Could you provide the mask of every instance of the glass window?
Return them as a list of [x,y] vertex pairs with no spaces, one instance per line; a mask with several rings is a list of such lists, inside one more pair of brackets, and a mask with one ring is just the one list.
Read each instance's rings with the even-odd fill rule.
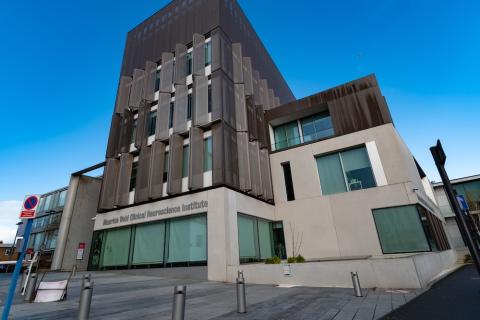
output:
[[40,212],[44,211],[45,199],[45,197],[41,197],[40,200],[40,202],[38,208],[38,212]]
[[238,214],[238,228],[239,248],[240,262],[246,262],[257,261],[272,257],[273,253],[273,236],[271,223],[265,220],[254,217]]
[[33,245],[34,251],[38,251],[42,249],[44,237],[44,233],[37,233],[35,237],[35,240]]
[[291,163],[287,162],[281,164],[283,169],[285,184],[287,199],[287,201],[291,201],[295,200],[294,190],[290,164]]
[[184,145],[183,149],[183,153],[182,162],[183,162],[182,167],[182,176],[183,178],[188,177],[189,169],[189,145]]
[[277,150],[292,146],[297,145],[301,143],[297,120],[279,126],[274,128],[275,148]]
[[163,182],[167,182],[168,176],[169,157],[169,153],[167,152],[165,152],[164,166],[163,175]]
[[101,263],[102,267],[121,266],[126,266],[128,262],[131,228],[122,228],[120,229],[113,229],[106,231],[104,248],[102,254],[102,261]]
[[132,136],[131,143],[135,143],[137,130],[138,120],[139,119],[134,119],[132,127],[133,127],[132,130]]
[[48,195],[45,200],[44,211],[46,211],[50,210],[53,204],[52,201],[53,196],[52,195]]
[[207,137],[209,138],[204,139],[204,172],[211,171],[212,169],[212,137]]
[[170,102],[169,119],[169,128],[173,128],[174,109],[174,102]]
[[257,248],[256,239],[256,233],[257,233],[255,225],[255,220],[247,216],[239,215],[238,218],[238,232],[239,242],[240,258],[253,258],[253,259],[257,257],[257,253],[256,246]]
[[134,162],[132,165],[132,169],[131,173],[130,184],[129,191],[131,192],[135,190],[136,183],[136,179],[138,166],[138,162]]
[[191,120],[192,118],[192,105],[193,103],[192,98],[192,94],[190,93],[188,94],[187,103],[187,120]]
[[155,91],[159,91],[160,85],[160,70],[158,70],[156,71],[155,84]]
[[45,243],[45,248],[48,250],[55,249],[56,247],[56,242],[58,234],[58,229],[55,230],[47,233]]
[[192,73],[192,52],[188,52],[186,56],[187,58],[187,75],[191,75]]
[[172,220],[170,221],[169,239],[168,262],[198,262],[207,260],[207,235],[206,216],[204,215],[192,217]]
[[58,206],[63,207],[65,204],[66,197],[67,195],[67,191],[69,190],[63,190],[59,195],[59,199]]
[[135,238],[132,262],[134,264],[154,264],[163,262],[165,235],[165,223],[163,222],[150,224],[140,225],[136,226]]
[[208,87],[208,111],[209,113],[212,112],[212,91],[211,84],[209,84]]
[[301,120],[302,131],[304,142],[314,141],[328,137],[333,136],[334,134],[331,118],[328,112],[324,113],[315,115],[302,119]]
[[365,147],[359,148],[319,157],[316,158],[322,191],[322,195],[326,195],[375,187],[376,185],[367,152]]
[[211,64],[212,60],[212,50],[211,41],[205,43],[205,66],[207,66]]
[[480,181],[472,181],[468,182],[460,183],[452,185],[454,189],[459,195],[463,195],[469,207],[470,211],[480,210]]
[[270,224],[269,222],[262,220],[258,220],[258,227],[259,241],[260,255],[260,259],[266,259],[272,257],[273,248],[272,247],[272,238]]
[[406,206],[378,209],[372,210],[382,250],[384,254],[431,251],[416,207],[415,205]]
[[157,116],[156,111],[152,111],[149,113],[148,126],[148,136],[151,136],[155,134],[156,126],[156,118]]

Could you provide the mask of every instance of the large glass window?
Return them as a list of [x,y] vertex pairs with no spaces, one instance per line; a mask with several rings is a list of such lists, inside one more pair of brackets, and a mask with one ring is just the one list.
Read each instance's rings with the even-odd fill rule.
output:
[[319,157],[316,158],[322,191],[323,196],[342,192],[351,191],[375,187],[376,185],[367,152],[365,147],[354,149]]
[[212,169],[212,137],[207,137],[209,138],[204,139],[204,172],[211,171]]
[[212,50],[211,41],[205,43],[205,66],[207,66],[211,64],[212,60]]
[[149,113],[148,126],[148,136],[151,136],[155,134],[156,126],[156,120],[157,116],[156,111],[152,111]]
[[38,251],[42,249],[44,238],[45,233],[37,233],[35,237],[34,243],[33,245],[34,251]]
[[183,148],[182,167],[182,176],[183,178],[188,177],[189,169],[189,145],[185,145]]
[[459,195],[463,195],[468,204],[470,211],[480,210],[480,181],[472,181],[468,182],[460,183],[452,185],[454,189]]
[[274,128],[275,148],[277,150],[292,146],[297,145],[301,143],[297,120],[279,126]]
[[101,267],[123,266],[127,266],[128,262],[131,228],[121,228],[119,229],[114,229],[106,231],[105,239],[104,243],[104,247],[102,251],[102,258]]
[[271,223],[265,220],[250,216],[239,214],[238,217],[238,228],[239,250],[240,262],[250,262],[263,260],[272,257],[273,253],[273,239]]
[[44,211],[47,211],[51,209],[53,205],[53,195],[51,194],[49,195],[45,198]]
[[59,207],[63,207],[65,204],[66,197],[67,195],[67,191],[69,190],[64,190],[60,192],[59,196],[58,205]]
[[45,201],[45,197],[41,197],[40,200],[40,202],[38,206],[38,212],[43,212],[44,210]]
[[328,137],[335,135],[334,134],[331,118],[328,112],[327,113],[323,113],[315,115],[302,119],[301,120],[302,131],[304,142],[307,142],[322,139]]
[[410,205],[404,206],[378,209],[372,210],[382,250],[384,254],[430,251],[430,247],[422,225],[416,205]]
[[172,263],[179,262],[198,262],[207,260],[207,237],[206,216],[204,215],[173,220],[170,221],[169,238],[168,262]]
[[164,221],[159,223],[156,223],[140,225],[136,227],[132,263],[136,265],[139,264],[154,264],[163,262],[164,253],[165,231],[165,225]]

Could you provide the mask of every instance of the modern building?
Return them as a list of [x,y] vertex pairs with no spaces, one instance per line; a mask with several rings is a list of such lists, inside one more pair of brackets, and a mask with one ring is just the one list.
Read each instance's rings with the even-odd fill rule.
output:
[[14,245],[12,244],[3,243],[3,241],[0,241],[0,273],[5,272],[7,272],[13,270],[13,269],[14,268],[9,265],[3,265],[2,262],[7,261],[11,261],[16,260],[17,256],[14,254]]
[[[466,200],[469,207],[469,213],[472,220],[478,230],[480,225],[479,221],[480,209],[480,175],[475,175],[473,176],[465,177],[451,180],[451,183],[454,190],[458,195],[462,195]],[[442,182],[434,182],[432,185],[434,189],[435,195],[438,205],[446,223],[446,228],[452,247],[462,249],[466,247],[465,243],[460,232],[457,224],[455,215],[450,205]]]
[[[423,287],[438,273],[453,264],[456,258],[444,232],[444,220],[438,209],[428,180],[394,127],[386,102],[373,75],[353,81],[297,101],[236,1],[230,0],[175,0],[128,33],[106,155],[106,164],[90,254],[89,268],[93,270],[206,266],[206,277],[211,280],[233,281],[238,269],[243,269],[250,282],[350,286],[350,271],[361,270],[363,285],[373,287]],[[292,265],[287,278],[281,266],[257,263],[274,256],[284,257],[302,254],[308,263]]]

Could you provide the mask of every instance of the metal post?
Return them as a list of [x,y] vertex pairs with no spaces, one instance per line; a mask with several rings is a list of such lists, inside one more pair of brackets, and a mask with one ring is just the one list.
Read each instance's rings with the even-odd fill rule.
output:
[[80,294],[80,299],[78,315],[78,320],[88,320],[89,318],[90,309],[92,297],[93,289],[93,281],[89,281],[85,283]]
[[174,287],[174,296],[173,305],[172,316],[172,320],[184,320],[185,310],[186,285],[180,285]]
[[91,275],[86,273],[82,279],[80,293],[79,305],[80,304],[81,306],[82,302],[82,297],[83,297],[82,293],[85,287],[85,284],[91,281]]
[[2,320],[8,320],[10,310],[13,300],[18,279],[22,266],[26,251],[31,230],[33,221],[33,219],[28,219],[27,222],[24,234],[24,238],[23,242],[22,251],[19,256],[13,273],[8,293],[6,300],[5,298],[5,303],[2,315]]
[[236,287],[237,291],[237,312],[240,313],[246,313],[246,299],[245,284],[245,280],[243,275],[243,271],[238,271],[238,274],[236,282],[237,283]]
[[31,302],[33,301],[35,293],[37,278],[37,274],[35,273],[33,273],[28,280],[26,287],[24,299],[24,301]]
[[353,284],[354,292],[356,297],[363,297],[362,291],[359,279],[358,274],[357,272],[351,272],[351,275]]
[[72,268],[72,277],[75,277],[76,276],[77,266],[75,263]]
[[445,191],[449,200],[451,207],[454,212],[457,219],[457,223],[461,233],[465,235],[467,246],[469,250],[476,267],[480,276],[480,254],[479,249],[472,236],[466,222],[464,214],[462,213],[454,192],[453,188],[451,184],[447,173],[444,167],[446,159],[446,155],[445,154],[440,140],[437,140],[437,145],[430,148],[431,152],[440,175],[444,186]]

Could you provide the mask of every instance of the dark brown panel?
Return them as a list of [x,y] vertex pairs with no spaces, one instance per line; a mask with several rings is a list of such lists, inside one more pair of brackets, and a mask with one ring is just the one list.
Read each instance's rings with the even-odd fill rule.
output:
[[106,158],[113,158],[117,156],[118,156],[119,150],[119,144],[121,129],[122,117],[118,114],[114,114],[112,117],[111,126],[110,128],[108,144],[107,145]]
[[254,104],[253,97],[247,97],[246,99],[247,115],[248,131],[250,140],[256,140],[258,136],[257,131],[256,110]]
[[193,124],[197,126],[205,125],[209,122],[208,111],[208,76],[194,76],[193,91],[193,101],[194,105],[193,116]]
[[250,172],[250,176],[252,187],[250,193],[255,196],[260,196],[262,192],[261,193],[260,177],[259,156],[259,152],[258,143],[255,141],[250,141],[249,144],[249,154]]
[[206,75],[205,74],[205,38],[203,35],[199,34],[194,34],[193,37],[193,75],[202,76]]
[[216,29],[211,32],[212,50],[212,62],[211,66],[212,70],[212,73],[218,70],[222,70],[230,79],[233,79],[233,59],[231,43],[220,29]]
[[214,186],[221,185],[225,183],[224,173],[225,175],[224,166],[224,138],[223,127],[221,123],[217,123],[212,126],[212,185]]
[[148,101],[149,102],[153,102],[155,99],[155,87],[157,68],[157,64],[153,62],[149,61],[146,62],[145,71],[145,82],[144,99]]
[[245,92],[246,96],[251,96],[254,94],[253,83],[253,79],[251,63],[251,58],[249,57],[243,57],[243,73],[245,88]]
[[246,132],[248,130],[247,113],[245,97],[244,88],[244,84],[236,84],[234,85],[235,95],[235,110],[236,126],[236,130],[238,131],[242,131]]
[[187,131],[187,119],[188,97],[188,87],[185,85],[175,85],[175,97],[174,110],[174,114],[173,133],[182,133]]
[[203,178],[204,156],[204,140],[203,136],[204,132],[201,128],[191,127],[190,129],[189,142],[190,140],[189,155],[189,177],[188,183],[189,189],[194,190],[199,189],[203,187]]
[[257,136],[259,143],[260,148],[267,148],[266,129],[264,117],[264,113],[263,110],[261,106],[257,106],[255,114],[256,114],[257,134]]
[[242,51],[242,47],[240,43],[234,43],[233,45],[232,43],[233,64],[233,79],[234,83],[244,83],[243,70],[243,62]]
[[162,197],[163,193],[163,178],[165,155],[165,143],[158,141],[153,141],[151,148],[150,170],[149,185],[149,197],[152,199],[157,199]]
[[172,53],[170,52],[166,52],[162,54],[162,62],[160,76],[160,92],[170,93],[172,90],[173,79],[174,63],[174,57]]
[[175,134],[170,135],[169,152],[169,165],[168,170],[167,189],[167,193],[170,195],[181,193],[182,187],[182,178],[183,156],[183,142],[184,140],[182,136]]
[[120,166],[116,192],[115,203],[116,206],[127,206],[129,203],[130,184],[131,172],[132,174],[133,155],[127,153],[123,153],[120,158]]
[[126,109],[128,110],[124,110],[121,129],[120,146],[120,152],[124,153],[129,152],[132,139],[133,127],[133,114],[130,110]]
[[187,71],[187,48],[185,45],[181,44],[177,44],[175,50],[175,60],[174,83],[176,84],[180,84],[185,85],[186,83]]
[[136,203],[146,201],[149,199],[149,185],[150,169],[151,147],[144,146],[141,150],[139,156],[137,172],[136,178],[135,191],[134,202]]
[[252,70],[253,85],[254,103],[256,105],[261,105],[260,90],[260,76],[258,71],[256,70]]
[[163,141],[169,139],[169,117],[171,97],[170,93],[159,93],[159,99],[157,112],[155,140]]
[[211,79],[212,101],[212,121],[219,120],[221,119],[228,123],[232,127],[236,127],[235,118],[235,108],[234,95],[233,82],[221,71],[217,71],[212,74]]
[[267,110],[268,110],[273,108],[275,103],[275,98],[274,91],[273,89],[269,89],[268,92],[268,103],[267,108],[264,109]]
[[120,161],[116,159],[111,158],[106,160],[106,163],[103,176],[101,193],[100,195],[99,208],[105,210],[112,209],[114,208],[114,204],[116,192],[118,173],[119,173]]
[[138,113],[137,124],[135,142],[135,147],[139,150],[142,146],[146,145],[147,139],[148,138],[146,132],[147,123],[150,111],[150,108],[146,106],[141,106]]
[[225,165],[225,184],[234,188],[239,188],[238,165],[237,142],[237,136],[235,131],[228,125],[224,125],[224,151],[225,153],[224,157]]
[[268,104],[268,85],[267,80],[263,79],[261,79],[260,82],[260,88],[259,86],[260,92],[260,97],[261,105],[265,108]]
[[128,105],[130,94],[132,83],[132,78],[127,76],[121,76],[120,81],[118,88],[115,106],[115,112],[119,114],[122,114],[124,110],[128,108]]
[[249,191],[252,189],[250,173],[250,165],[249,150],[248,133],[244,132],[237,132],[237,141],[239,176],[239,188],[243,191]]
[[133,79],[131,92],[129,102],[129,106],[133,108],[139,108],[144,96],[145,96],[144,91],[145,93],[145,71],[140,69],[135,69],[133,75]]

